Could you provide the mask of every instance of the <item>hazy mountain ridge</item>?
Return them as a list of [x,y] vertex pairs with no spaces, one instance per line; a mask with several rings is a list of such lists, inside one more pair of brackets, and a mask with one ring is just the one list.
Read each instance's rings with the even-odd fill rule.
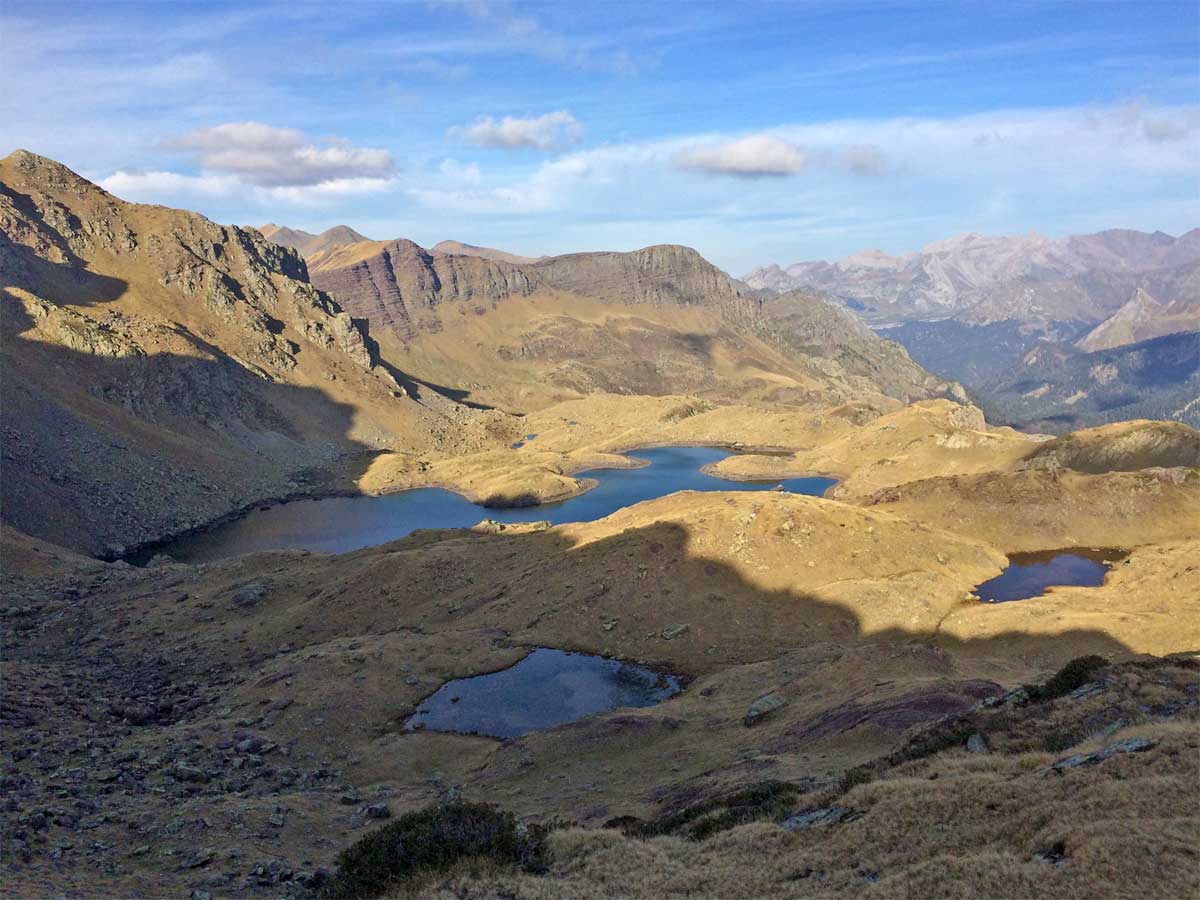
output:
[[919,251],[898,257],[871,250],[833,262],[815,261],[759,268],[744,277],[752,287],[776,291],[807,286],[828,292],[861,313],[871,324],[887,324],[905,320],[951,316],[982,325],[1008,318],[1030,321],[1097,322],[1112,314],[1141,286],[1164,301],[1194,297],[1197,288],[1194,266],[1200,258],[1200,228],[1175,236],[1118,229],[1054,240],[1035,234],[1020,236],[961,235],[931,244]]
[[[1180,402],[1192,375],[1175,350],[1187,341],[1151,345],[1118,357],[1117,378],[1131,377],[1127,384],[1092,385],[1083,363],[1066,363],[1083,353],[1122,347],[1200,327],[1200,228],[1178,236],[1119,229],[1053,240],[1034,234],[1002,238],[968,233],[937,242],[901,258],[870,250],[835,262],[810,262],[759,269],[745,277],[748,284],[774,292],[803,283],[853,309],[882,334],[901,342],[914,359],[931,372],[963,382],[991,415],[1026,424],[1038,422],[1053,430],[1127,418],[1183,415]],[[1063,360],[1041,376],[1047,387],[1038,397],[1019,399],[1018,387],[1034,377],[1029,360]],[[1183,381],[1174,387],[1136,374],[1161,352],[1163,364]]]

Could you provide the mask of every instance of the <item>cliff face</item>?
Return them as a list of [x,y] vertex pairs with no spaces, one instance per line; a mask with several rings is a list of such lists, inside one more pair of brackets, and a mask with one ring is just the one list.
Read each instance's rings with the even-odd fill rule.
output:
[[4,438],[3,519],[32,534],[90,552],[147,540],[203,522],[258,500],[309,489],[336,471],[348,476],[366,450],[398,446],[428,447],[439,441],[454,443],[457,425],[410,399],[376,357],[363,328],[331,298],[308,282],[305,262],[297,252],[266,241],[256,230],[224,227],[189,212],[125,203],[52,161],[21,150],[0,161],[0,307]]
[[726,275],[690,248],[674,245],[657,245],[626,253],[608,252],[582,253],[553,257],[536,264],[533,269],[544,282],[559,289],[615,303],[663,306],[700,306],[733,307],[752,304],[749,292],[743,294]]
[[422,330],[438,330],[440,326],[432,309],[443,302],[468,302],[475,306],[486,305],[508,296],[527,296],[536,288],[536,278],[523,268],[509,263],[479,257],[432,254],[409,240],[395,240],[378,245],[378,251],[359,259],[361,245],[348,247],[345,254],[332,253],[314,266],[313,281],[320,288],[334,294],[353,315],[369,318],[374,326],[387,329],[406,341]]

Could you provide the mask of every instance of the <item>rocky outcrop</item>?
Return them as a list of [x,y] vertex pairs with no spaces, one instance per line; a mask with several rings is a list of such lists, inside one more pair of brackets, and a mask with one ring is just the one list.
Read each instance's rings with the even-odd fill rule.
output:
[[1083,430],[1041,444],[1022,461],[1019,469],[1071,469],[1092,474],[1122,471],[1135,471],[1154,467],[1169,468],[1179,467],[1200,468],[1200,432],[1184,424],[1175,422],[1132,421]]

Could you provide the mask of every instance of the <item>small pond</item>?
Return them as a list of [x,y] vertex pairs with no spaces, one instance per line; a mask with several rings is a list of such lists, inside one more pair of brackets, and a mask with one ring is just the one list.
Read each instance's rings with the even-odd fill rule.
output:
[[699,470],[730,455],[728,450],[699,447],[662,447],[631,452],[628,456],[648,463],[640,468],[595,470],[578,475],[594,478],[598,485],[584,493],[557,503],[515,508],[485,508],[453,492],[438,488],[421,488],[377,496],[334,497],[294,501],[252,510],[243,516],[131,556],[129,562],[143,562],[158,551],[183,562],[201,562],[270,549],[295,549],[339,553],[396,540],[417,529],[466,528],[488,518],[507,523],[547,520],[555,524],[594,520],[636,503],[680,491],[770,490],[781,484],[788,492],[820,496],[837,481],[831,478],[811,477],[762,482],[732,481],[709,475]]
[[500,738],[510,738],[572,722],[613,709],[653,706],[681,691],[679,678],[627,663],[587,654],[538,648],[511,667],[497,672],[448,682],[418,705],[416,712],[405,722],[405,729],[477,734]]
[[1072,586],[1095,587],[1101,585],[1113,562],[1125,556],[1125,551],[1109,549],[1077,549],[1011,554],[1009,564],[1000,575],[979,585],[974,592],[982,601],[992,603],[1026,599],[1043,595],[1047,588],[1055,586]]

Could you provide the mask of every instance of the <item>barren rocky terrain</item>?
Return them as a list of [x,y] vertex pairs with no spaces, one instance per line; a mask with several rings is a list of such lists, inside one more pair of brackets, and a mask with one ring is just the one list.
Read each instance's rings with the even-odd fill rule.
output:
[[[542,865],[521,867],[471,856],[388,889],[394,896],[1184,896],[1196,893],[1197,787],[1200,782],[1200,433],[1180,422],[1125,421],[1054,438],[994,426],[961,394],[839,310],[800,292],[773,309],[685,247],[524,260],[423,249],[406,241],[329,243],[318,267],[255,230],[220,226],[192,213],[125,203],[45,158],[19,151],[0,162],[0,297],[4,312],[0,740],[4,794],[1,892],[12,897],[319,896],[340,884],[348,846],[420,809],[457,810],[460,800],[495,804],[544,839]],[[288,497],[382,493],[438,484],[490,505],[555,501],[589,489],[583,470],[631,465],[622,452],[657,445],[738,448],[712,468],[732,489],[668,494],[587,523],[502,525],[487,515],[473,529],[427,530],[340,556],[284,549],[189,565],[159,554],[143,567],[117,559],[124,551]],[[677,675],[683,690],[656,706],[621,708],[507,740],[405,727],[416,706],[451,680],[505,670],[539,647],[585,652]],[[1059,586],[1021,602],[983,603],[973,593],[1022,550],[1111,549],[1110,568],[1099,587]],[[839,481],[825,496],[737,491],[735,482],[821,474]]]

